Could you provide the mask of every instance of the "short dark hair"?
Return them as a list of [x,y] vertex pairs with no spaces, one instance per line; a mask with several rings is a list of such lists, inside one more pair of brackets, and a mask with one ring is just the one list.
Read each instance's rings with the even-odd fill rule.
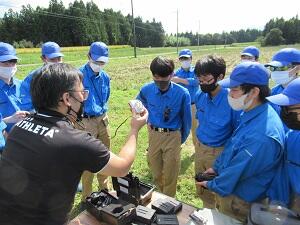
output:
[[226,64],[225,60],[221,57],[216,55],[208,55],[201,59],[196,62],[195,69],[195,75],[199,77],[200,75],[204,76],[210,74],[211,74],[216,78],[220,76],[222,73],[225,77],[226,69]]
[[34,108],[38,111],[47,109],[56,108],[64,93],[74,89],[76,82],[82,82],[82,73],[77,69],[71,65],[63,63],[54,63],[56,64],[45,65],[38,73],[34,75],[30,87],[30,91]]
[[241,90],[245,93],[249,93],[251,89],[254,89],[252,88],[256,87],[260,90],[259,95],[259,101],[263,103],[267,101],[266,98],[266,97],[270,96],[271,91],[270,90],[269,86],[265,85],[261,85],[247,84],[242,84],[241,86],[240,84]]
[[151,63],[150,65],[150,69],[152,73],[152,75],[156,75],[162,77],[166,77],[174,72],[175,64],[174,66],[174,61],[171,59],[165,58],[161,56],[157,56],[159,57],[154,58]]

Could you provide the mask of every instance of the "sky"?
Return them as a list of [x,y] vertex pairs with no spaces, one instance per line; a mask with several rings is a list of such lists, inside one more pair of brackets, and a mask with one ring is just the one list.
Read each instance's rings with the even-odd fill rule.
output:
[[[262,30],[264,26],[271,18],[282,17],[286,20],[300,14],[300,5],[299,0],[204,0],[133,0],[134,16],[141,16],[144,21],[148,20],[152,21],[153,17],[157,21],[162,22],[164,29],[167,33],[176,33],[177,27],[177,9],[178,11],[178,32],[188,32],[192,31],[193,33],[200,32],[200,34],[213,33],[220,33],[243,29],[254,28]],[[15,11],[20,10],[20,6],[30,4],[34,9],[37,5],[47,7],[49,2],[48,0],[0,0],[0,18],[10,7]],[[111,8],[115,11],[121,11],[123,15],[131,14],[131,0],[93,0],[98,6],[102,10],[106,8]],[[65,6],[75,0],[62,0]],[[82,0],[86,3],[90,0]]]

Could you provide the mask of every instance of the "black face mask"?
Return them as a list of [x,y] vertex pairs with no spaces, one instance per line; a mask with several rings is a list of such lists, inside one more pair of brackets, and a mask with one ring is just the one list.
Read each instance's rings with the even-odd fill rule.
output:
[[171,81],[170,80],[166,81],[160,81],[154,80],[154,82],[159,89],[163,91],[167,90],[167,89],[169,86]]
[[79,101],[78,99],[72,96],[70,97],[72,97],[78,102],[80,103],[80,107],[78,111],[76,112],[77,111],[73,110],[71,106],[69,106],[68,113],[69,115],[71,110],[72,111],[76,114],[78,122],[79,121],[81,121],[83,117],[83,102]]
[[298,117],[298,113],[296,112],[288,112],[288,111],[287,107],[282,107],[281,109],[280,116],[282,120],[287,126],[289,128],[295,130],[300,130],[300,122],[297,117]]
[[205,93],[209,93],[215,90],[218,86],[215,81],[214,83],[210,84],[200,84],[200,86],[201,90]]

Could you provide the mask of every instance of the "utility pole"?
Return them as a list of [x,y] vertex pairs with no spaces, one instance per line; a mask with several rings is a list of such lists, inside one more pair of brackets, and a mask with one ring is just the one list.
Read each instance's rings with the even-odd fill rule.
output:
[[200,50],[200,19],[199,21],[198,34],[198,50]]
[[179,46],[178,39],[178,8],[177,10],[177,36],[176,34],[177,40],[177,55],[178,53],[178,44]]
[[133,37],[134,51],[134,57],[137,58],[136,47],[136,39],[135,24],[134,18],[133,7],[133,0],[131,0],[132,17],[132,21],[133,33]]

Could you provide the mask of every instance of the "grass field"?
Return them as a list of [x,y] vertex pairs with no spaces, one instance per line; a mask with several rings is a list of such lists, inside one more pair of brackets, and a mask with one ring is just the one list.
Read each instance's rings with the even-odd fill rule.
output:
[[[177,58],[176,48],[137,48],[138,57],[133,59],[133,48],[124,46],[121,48],[110,48],[110,60],[105,69],[111,77],[111,81],[112,89],[109,104],[109,113],[111,132],[112,137],[117,126],[131,114],[128,107],[128,101],[135,98],[141,86],[145,83],[151,80],[151,74],[149,69],[149,65],[152,59],[158,55],[165,55],[174,59],[178,69],[179,65]],[[177,193],[176,198],[182,201],[193,205],[197,207],[202,207],[202,202],[195,196],[193,155],[194,149],[190,138],[182,146],[181,165],[181,169],[178,181]],[[193,50],[193,63],[205,55],[214,54],[222,56],[225,60],[227,64],[227,75],[229,75],[233,67],[240,61],[240,53],[243,48],[249,44],[259,46],[255,43],[244,43],[230,46],[194,46],[189,48]],[[138,150],[137,157],[132,167],[132,172],[146,182],[151,182],[151,174],[147,166],[145,152],[147,145],[147,133],[144,127],[140,133],[138,143]],[[42,65],[40,58],[40,52],[36,50],[31,52],[19,51],[18,57],[21,58],[18,69],[17,77],[21,79],[25,77],[30,71]],[[86,63],[88,47],[81,47],[77,50],[63,49],[63,53],[65,54],[64,61],[72,64],[78,67]],[[125,141],[129,125],[127,121],[119,130],[116,137],[112,141],[112,151],[118,152]],[[261,52],[260,62],[264,63],[268,62],[276,51],[287,46],[279,46],[277,47],[268,47],[260,48]],[[74,217],[79,213],[80,194],[77,194],[71,216]],[[289,46],[300,49],[300,45]],[[96,178],[93,186],[96,191]]]

